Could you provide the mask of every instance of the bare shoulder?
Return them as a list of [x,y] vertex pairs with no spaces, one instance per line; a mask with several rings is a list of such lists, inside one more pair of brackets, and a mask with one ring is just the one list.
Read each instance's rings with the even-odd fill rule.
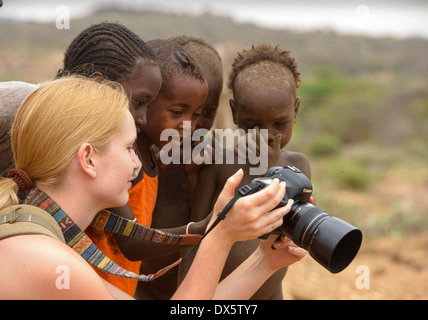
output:
[[83,258],[62,242],[44,235],[25,235],[8,238],[0,241],[0,281],[2,285],[0,289],[0,299],[105,299],[110,297],[101,279]]
[[308,160],[307,156],[302,153],[283,150],[281,153],[279,163],[280,166],[294,166],[304,173],[310,180],[311,177],[311,171],[309,159]]

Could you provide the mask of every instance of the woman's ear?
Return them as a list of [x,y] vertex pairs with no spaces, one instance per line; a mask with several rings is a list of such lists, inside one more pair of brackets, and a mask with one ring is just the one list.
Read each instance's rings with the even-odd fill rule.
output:
[[88,143],[83,143],[78,150],[77,154],[77,158],[80,169],[91,177],[95,178],[96,176],[96,166],[95,151],[93,147]]

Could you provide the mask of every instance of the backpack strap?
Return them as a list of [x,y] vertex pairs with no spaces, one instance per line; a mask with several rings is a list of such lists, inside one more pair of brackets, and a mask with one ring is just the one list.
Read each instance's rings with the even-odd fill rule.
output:
[[55,220],[49,213],[42,209],[31,205],[23,205],[18,205],[10,206],[0,210],[0,240],[6,238],[19,235],[30,234],[43,234],[57,239],[65,243],[64,237],[58,224]]

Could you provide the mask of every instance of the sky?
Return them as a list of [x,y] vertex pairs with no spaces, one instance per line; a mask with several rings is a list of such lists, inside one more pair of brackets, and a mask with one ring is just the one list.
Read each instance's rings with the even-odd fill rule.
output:
[[3,0],[4,4],[0,11],[0,19],[6,19],[33,20],[46,22],[55,20],[59,13],[58,6],[65,5],[70,11],[71,19],[90,14],[99,5],[113,4],[124,8],[153,9],[178,13],[199,14],[207,12],[231,17],[238,22],[251,22],[265,27],[276,28],[288,28],[298,31],[305,31],[317,29],[328,29],[347,34],[362,34],[370,36],[419,37],[428,38],[428,0],[349,0],[345,1],[337,0],[326,0],[322,1],[308,0],[293,1],[285,0],[126,0],[37,0]]

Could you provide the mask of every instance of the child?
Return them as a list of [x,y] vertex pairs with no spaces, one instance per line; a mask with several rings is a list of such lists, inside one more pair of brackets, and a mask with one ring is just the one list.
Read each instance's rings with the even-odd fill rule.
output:
[[[158,187],[158,168],[153,154],[149,148],[153,143],[141,128],[146,124],[146,111],[155,99],[161,87],[162,77],[157,58],[151,48],[134,33],[126,27],[116,23],[100,23],[89,27],[83,31],[74,39],[65,53],[63,69],[58,71],[57,77],[69,74],[80,74],[92,79],[106,79],[119,82],[124,88],[128,96],[138,131],[136,146],[143,167],[136,179],[133,180],[133,186],[129,191],[129,203],[122,208],[113,208],[110,210],[133,221],[134,217],[138,223],[148,226],[152,224],[152,213],[156,202]],[[118,236],[111,233],[90,228],[86,231],[97,246],[121,266],[138,274],[140,268],[141,260],[182,249],[182,246],[175,246],[159,245]],[[132,279],[122,278],[107,274],[97,270],[102,277],[133,296],[138,282]],[[184,222],[180,228],[165,230],[174,233],[185,233],[186,227]],[[194,224],[192,232],[198,232],[198,224]],[[205,228],[206,221],[200,229],[201,234]],[[189,73],[195,72],[189,66]]]
[[[167,166],[161,165],[159,172],[159,185],[157,202],[154,210],[152,227],[159,228],[174,227],[189,223],[191,196],[199,170],[200,166],[192,163],[185,165],[175,164]],[[203,128],[208,130],[212,127],[218,106],[223,85],[223,68],[220,56],[214,48],[202,39],[186,36],[179,36],[169,39],[179,44],[195,58],[201,67],[208,84],[208,95],[198,117],[194,119],[196,129]],[[139,298],[169,299],[177,288],[177,274],[179,267],[170,271],[162,277],[151,283],[141,283],[138,288],[141,288]],[[168,265],[179,259],[179,252],[167,256],[142,262],[142,266],[151,270],[160,266]],[[191,224],[187,230],[191,233],[195,233],[195,225]],[[152,122],[150,115],[148,120]]]
[[217,110],[219,106],[219,102],[223,86],[223,67],[221,57],[214,47],[201,38],[197,38],[190,36],[181,35],[171,38],[170,40],[177,42],[184,48],[197,60],[201,67],[209,88],[208,96],[201,111],[201,115],[197,120],[196,129],[203,128],[209,130],[212,128]]
[[[284,148],[291,138],[292,129],[297,117],[300,101],[296,94],[300,79],[296,61],[289,56],[289,52],[267,44],[260,44],[238,54],[233,64],[233,68],[230,74],[228,86],[232,90],[233,98],[230,102],[234,123],[246,131],[257,127],[268,130],[269,162],[268,167],[292,165],[297,167],[310,178],[310,167],[308,159],[303,154],[280,149]],[[200,174],[192,206],[191,221],[198,221],[210,213],[222,187],[230,173],[235,171],[241,166],[245,173],[240,186],[247,184],[256,176],[249,175],[250,163],[242,165],[238,163],[238,157],[235,153],[234,164],[213,165],[202,168]],[[259,240],[256,239],[235,245],[230,254],[222,276],[226,276],[257,247]],[[282,293],[281,282],[287,270],[283,269],[275,274],[256,294],[253,298],[258,299],[282,299]],[[182,263],[180,271],[184,268]],[[275,141],[281,141],[277,145]]]
[[[160,64],[163,83],[157,98],[147,114],[147,124],[142,128],[144,133],[159,151],[169,142],[160,140],[162,131],[166,129],[175,129],[180,133],[180,137],[184,138],[183,121],[192,121],[191,131],[195,131],[196,121],[201,115],[202,108],[208,94],[208,86],[198,63],[187,51],[176,42],[169,40],[153,40],[148,42],[154,51]],[[153,217],[152,228],[170,228],[185,225],[189,222],[190,209],[188,201],[187,187],[182,188],[186,183],[185,171],[171,171],[165,183],[159,185],[159,196]],[[169,299],[176,288],[176,270],[172,270],[152,283],[139,282],[135,296],[138,299]],[[141,267],[146,273],[160,265],[168,265],[169,259],[178,260],[178,254],[164,259],[143,261]],[[165,185],[173,194],[165,198],[164,195]]]
[[[157,172],[152,165],[150,149],[150,144],[146,145],[146,140],[141,133],[141,125],[146,124],[146,111],[159,92],[162,82],[160,70],[154,54],[150,47],[134,33],[123,25],[116,23],[103,22],[89,27],[81,32],[71,43],[64,54],[64,66],[57,74],[57,78],[71,74],[78,74],[94,80],[100,80],[105,79],[119,82],[123,87],[129,99],[131,109],[139,134],[136,143],[138,154],[143,166],[137,178],[133,180],[133,187],[129,190],[130,198],[129,205],[111,210],[127,218],[135,219],[143,225],[150,226],[152,214],[156,199],[157,187]],[[136,273],[139,271],[140,261],[131,261],[122,253],[121,249],[132,248],[132,243],[124,243],[128,240],[117,237],[110,233],[90,228],[86,231],[96,245],[108,256],[121,266]],[[102,277],[132,296],[137,284],[136,280],[118,277],[96,270]]]
[[[203,39],[182,35],[170,38],[181,45],[197,60],[201,67],[208,84],[209,89],[207,98],[201,111],[201,116],[197,119],[195,129],[201,129],[211,130],[216,116],[223,87],[223,66],[221,58],[217,50]],[[189,196],[191,200],[193,192],[196,185],[198,173],[201,166],[192,163],[185,166],[187,180],[189,185]]]
[[24,99],[29,93],[37,87],[36,85],[19,81],[12,81],[8,82],[0,82],[0,110],[1,114],[0,119],[0,176],[4,176],[7,171],[13,167],[13,156],[10,141],[10,130],[17,110]]

